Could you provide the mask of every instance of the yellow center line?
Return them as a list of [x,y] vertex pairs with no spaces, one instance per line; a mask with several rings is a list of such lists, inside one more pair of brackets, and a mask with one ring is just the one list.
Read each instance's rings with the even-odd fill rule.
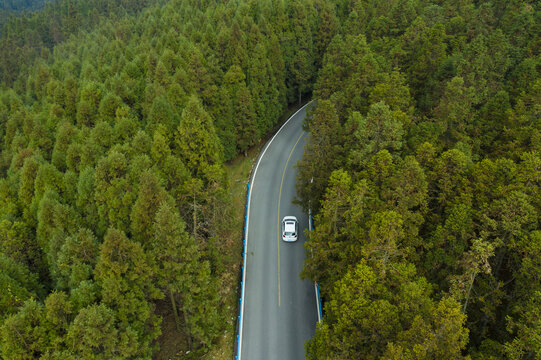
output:
[[286,170],[291,156],[297,145],[304,133],[301,133],[295,144],[290,152],[283,170],[280,187],[279,191],[278,208],[278,222],[277,226],[278,230],[278,240],[277,244],[278,250],[278,302],[279,308],[281,305],[281,301],[280,278],[280,203],[283,184]]

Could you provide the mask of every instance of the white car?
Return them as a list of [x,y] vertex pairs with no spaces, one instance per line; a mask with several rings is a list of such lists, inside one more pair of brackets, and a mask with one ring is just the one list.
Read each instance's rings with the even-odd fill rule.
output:
[[288,242],[293,242],[297,240],[298,238],[298,222],[296,217],[292,216],[285,216],[282,221],[282,240]]

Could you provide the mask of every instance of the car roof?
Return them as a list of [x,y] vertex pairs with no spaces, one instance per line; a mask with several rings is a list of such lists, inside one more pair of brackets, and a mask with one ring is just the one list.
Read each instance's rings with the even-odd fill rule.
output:
[[295,224],[296,223],[292,222],[289,221],[285,223],[285,229],[283,229],[287,232],[295,232]]

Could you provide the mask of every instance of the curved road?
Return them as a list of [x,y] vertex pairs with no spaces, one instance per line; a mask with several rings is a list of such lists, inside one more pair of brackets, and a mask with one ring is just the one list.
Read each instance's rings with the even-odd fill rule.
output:
[[[304,243],[305,239],[303,232],[308,226],[308,218],[298,206],[291,204],[296,194],[295,187],[296,171],[293,167],[302,156],[307,133],[302,130],[302,124],[306,114],[305,106],[291,117],[270,141],[262,152],[253,174],[249,204],[247,227],[247,251],[245,267],[245,285],[242,308],[242,319],[239,344],[239,359],[246,360],[292,360],[305,359],[304,343],[314,335],[317,318],[316,301],[313,283],[307,280],[301,281],[299,276],[305,257]],[[281,241],[281,219],[287,215],[296,216],[299,221],[299,239],[292,244]]]

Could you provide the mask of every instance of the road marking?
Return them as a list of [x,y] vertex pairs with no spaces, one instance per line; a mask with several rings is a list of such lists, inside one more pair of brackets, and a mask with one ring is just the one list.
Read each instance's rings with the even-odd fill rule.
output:
[[277,242],[278,248],[278,304],[280,308],[281,302],[280,277],[280,221],[280,205],[282,188],[286,170],[291,156],[301,138],[304,134],[304,130],[297,140],[290,153],[287,159],[283,172],[279,191],[278,206],[278,232],[277,230],[278,236],[278,244]]
[[247,262],[247,251],[250,214],[251,195],[254,185],[256,173],[259,166],[260,162],[267,150],[270,145],[274,139],[291,119],[299,112],[312,102],[309,102],[295,112],[279,129],[267,144],[265,148],[259,157],[251,179],[251,184],[248,196],[248,205],[246,227],[245,243],[244,247],[243,276],[243,282],[241,300],[242,298],[241,309],[241,318],[239,334],[239,345],[238,343],[239,351],[238,356],[239,360],[241,360],[242,352],[243,329],[244,315],[245,293],[246,284]]

